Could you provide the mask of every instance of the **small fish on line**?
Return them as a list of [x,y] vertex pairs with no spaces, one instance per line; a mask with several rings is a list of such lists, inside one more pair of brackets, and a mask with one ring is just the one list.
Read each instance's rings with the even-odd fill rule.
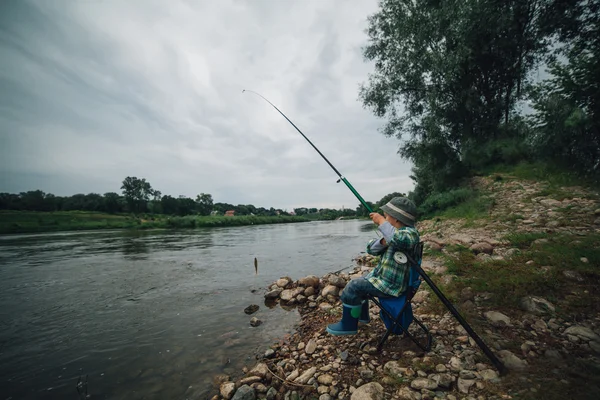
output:
[[254,262],[255,274],[259,273],[258,272],[258,262],[256,257],[254,258]]

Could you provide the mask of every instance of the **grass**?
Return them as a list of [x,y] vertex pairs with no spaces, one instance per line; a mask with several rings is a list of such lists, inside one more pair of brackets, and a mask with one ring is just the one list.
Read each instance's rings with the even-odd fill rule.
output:
[[[534,196],[548,196],[560,200],[567,198],[571,198],[573,194],[561,188],[573,186],[581,186],[596,190],[600,189],[599,182],[589,179],[582,178],[570,170],[542,162],[522,162],[516,165],[497,165],[486,168],[482,173],[491,177],[496,181],[518,179],[540,182],[544,182],[547,184],[545,188]],[[503,175],[509,175],[511,178]]]
[[138,229],[179,228],[216,227],[298,222],[304,222],[309,220],[301,217],[283,216],[239,216],[234,217],[214,216],[197,216],[171,217],[163,215],[148,215],[136,216],[125,214],[110,214],[95,212],[67,211],[63,212],[1,211],[0,212],[0,234],[13,233],[25,233],[104,229]]
[[[560,235],[549,236],[543,233],[515,233],[506,236],[512,245],[521,249],[521,253],[506,260],[492,260],[482,261],[466,248],[462,246],[453,246],[448,248],[449,254],[444,255],[449,273],[457,276],[450,284],[443,288],[444,293],[453,302],[459,300],[461,290],[466,287],[471,287],[475,293],[489,292],[492,296],[484,305],[501,309],[518,309],[521,298],[528,295],[540,296],[554,303],[557,307],[557,312],[566,319],[570,319],[577,315],[594,313],[600,310],[600,295],[595,288],[600,284],[600,234],[590,234],[586,236]],[[566,270],[574,271],[583,277],[583,282],[575,282],[569,279],[562,273]],[[532,246],[534,240],[548,238],[548,242]],[[581,257],[587,258],[587,263],[581,261]],[[443,307],[440,302],[435,308]],[[527,264],[530,259],[533,263]]]
[[437,222],[448,219],[464,219],[463,228],[466,228],[476,226],[482,221],[489,219],[489,212],[494,204],[494,200],[478,192],[472,191],[470,197],[463,201],[455,205],[449,207],[442,210],[436,211],[424,216],[423,219],[431,219]]

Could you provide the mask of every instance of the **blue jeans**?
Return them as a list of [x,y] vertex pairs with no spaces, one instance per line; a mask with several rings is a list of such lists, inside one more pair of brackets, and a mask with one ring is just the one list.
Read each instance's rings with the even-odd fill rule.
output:
[[355,306],[357,305],[361,305],[362,301],[368,298],[367,296],[371,295],[376,297],[387,298],[393,297],[382,292],[376,288],[368,281],[364,277],[360,277],[349,282],[345,287],[340,298],[344,304]]

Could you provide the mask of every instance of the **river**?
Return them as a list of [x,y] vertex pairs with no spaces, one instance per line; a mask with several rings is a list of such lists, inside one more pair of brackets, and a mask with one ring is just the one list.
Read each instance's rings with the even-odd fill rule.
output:
[[[220,373],[235,375],[255,362],[255,355],[263,352],[274,342],[293,332],[299,317],[297,311],[265,306],[263,296],[266,287],[281,276],[289,276],[295,280],[310,274],[318,276],[353,265],[352,259],[364,249],[367,240],[376,235],[365,221],[352,220],[171,231],[102,231],[0,236],[0,399],[78,399],[77,381],[88,382],[80,389],[96,399],[205,398],[211,390],[214,376]],[[256,303],[261,309],[254,315],[264,322],[259,327],[251,327],[243,308]],[[258,275],[254,269],[254,257],[258,259]]]

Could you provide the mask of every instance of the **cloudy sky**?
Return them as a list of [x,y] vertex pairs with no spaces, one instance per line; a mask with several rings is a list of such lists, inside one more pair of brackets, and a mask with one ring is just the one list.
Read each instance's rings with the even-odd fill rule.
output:
[[211,194],[216,202],[283,208],[307,207],[356,207],[359,203],[343,184],[336,184],[337,176],[289,123],[259,97],[242,92],[242,88],[258,91],[281,109],[318,147],[367,200],[376,201],[392,191],[411,191],[410,166],[397,155],[399,142],[378,132],[383,122],[364,109],[358,99],[358,88],[373,68],[362,59],[362,48],[366,43],[366,17],[377,10],[377,0],[334,1],[226,0],[95,0],[6,1],[0,2],[0,191],[15,192],[38,189],[58,195],[81,193],[118,191],[125,176],[144,178],[164,194],[194,196],[202,192]]

